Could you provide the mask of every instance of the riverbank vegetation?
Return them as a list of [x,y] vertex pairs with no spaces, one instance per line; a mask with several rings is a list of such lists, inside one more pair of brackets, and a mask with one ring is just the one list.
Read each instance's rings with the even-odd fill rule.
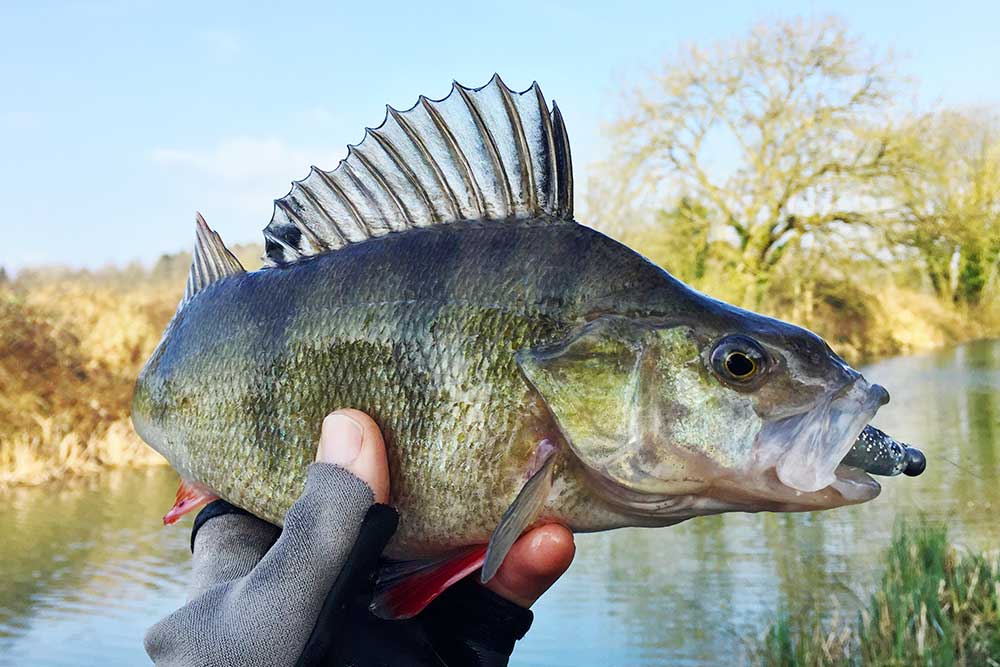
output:
[[[157,343],[180,298],[190,261],[189,253],[164,256],[150,270],[137,265],[93,271],[50,269],[23,270],[15,280],[0,278],[0,486],[42,483],[70,473],[84,473],[111,466],[159,464],[164,460],[140,440],[132,428],[128,415],[132,387],[142,364]],[[258,264],[259,248],[238,246],[237,252],[248,267]]]
[[1000,553],[979,554],[966,552],[950,543],[946,527],[933,525],[903,526],[898,527],[883,560],[884,574],[865,608],[853,618],[833,617],[815,607],[786,614],[769,628],[763,640],[751,648],[751,664],[760,667],[909,667],[917,664],[932,667],[1000,666]]
[[[984,111],[945,108],[916,112],[909,103],[914,93],[892,63],[835,21],[773,23],[713,48],[689,47],[649,76],[636,79],[607,135],[614,154],[592,169],[580,218],[623,240],[693,286],[713,296],[804,325],[823,335],[852,364],[1000,333],[1000,119]],[[132,382],[174,311],[185,281],[190,254],[167,255],[150,268],[135,266],[97,271],[23,270],[13,279],[0,275],[0,485],[38,483],[72,471],[159,460],[134,436],[127,417]],[[238,250],[248,268],[255,265],[259,247]]]

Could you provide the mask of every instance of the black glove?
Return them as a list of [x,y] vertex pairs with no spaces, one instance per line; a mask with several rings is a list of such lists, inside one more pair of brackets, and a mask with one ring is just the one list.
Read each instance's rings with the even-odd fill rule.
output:
[[305,492],[289,511],[282,530],[220,500],[210,504],[196,518],[192,535],[194,579],[188,603],[150,628],[145,638],[146,650],[158,665],[444,665],[505,666],[515,643],[531,625],[532,613],[484,588],[470,578],[454,585],[413,619],[392,622],[375,617],[369,610],[379,556],[396,529],[398,517],[393,508],[373,502],[373,494],[365,483],[339,466],[317,463],[310,466]]

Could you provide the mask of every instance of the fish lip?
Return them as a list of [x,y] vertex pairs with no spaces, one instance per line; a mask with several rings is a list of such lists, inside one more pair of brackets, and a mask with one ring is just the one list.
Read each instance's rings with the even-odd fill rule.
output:
[[653,494],[631,490],[592,470],[587,470],[587,481],[602,499],[618,510],[628,514],[637,526],[669,526],[694,517],[733,511],[756,512],[800,512],[817,511],[867,502],[878,496],[882,488],[878,481],[861,469],[840,464],[836,470],[836,478],[832,484],[813,492],[798,491],[782,483],[773,468],[749,477],[733,471],[706,484],[704,488],[694,493],[673,493]]
[[792,490],[812,494],[837,482],[837,470],[863,430],[878,410],[888,399],[888,392],[879,385],[871,385],[859,374],[853,380],[834,389],[809,409],[782,419],[766,423],[759,433],[755,444],[759,468],[773,468],[781,482]]
[[752,511],[798,512],[815,511],[868,502],[879,495],[882,488],[878,481],[861,469],[843,465],[837,465],[832,483],[814,491],[801,491],[787,485],[780,480],[775,470],[771,469],[758,476],[755,484],[748,485],[737,479],[728,480],[716,485],[716,495],[735,504],[744,504],[749,508],[736,508]]
[[869,501],[881,494],[881,484],[870,474],[860,468],[841,464],[835,469],[836,481],[831,486],[847,500],[851,501],[845,504],[856,504]]

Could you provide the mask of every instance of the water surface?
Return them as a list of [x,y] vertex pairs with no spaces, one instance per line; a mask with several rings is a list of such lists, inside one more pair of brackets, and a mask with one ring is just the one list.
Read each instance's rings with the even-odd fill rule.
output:
[[[514,665],[741,665],[746,641],[758,635],[781,607],[793,609],[813,601],[851,615],[879,575],[878,559],[898,518],[925,516],[949,522],[956,540],[974,549],[1000,546],[1000,524],[994,517],[1000,502],[1000,341],[976,343],[932,354],[888,360],[865,369],[866,377],[891,389],[892,403],[882,409],[875,423],[897,437],[920,444],[928,456],[928,470],[920,479],[886,479],[882,496],[866,505],[820,513],[791,515],[729,515],[701,518],[668,529],[633,529],[578,537],[578,556],[569,573],[536,606],[535,626],[514,652]],[[87,479],[0,494],[5,509],[0,518],[0,665],[144,664],[141,635],[147,626],[182,603],[188,570],[188,519],[173,528],[161,528],[160,517],[172,503],[177,478],[168,469],[111,472]]]

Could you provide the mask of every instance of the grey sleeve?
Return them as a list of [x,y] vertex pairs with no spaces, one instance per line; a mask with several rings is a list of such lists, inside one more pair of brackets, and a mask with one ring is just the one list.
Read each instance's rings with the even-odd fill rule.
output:
[[364,516],[374,500],[370,487],[341,467],[316,462],[310,466],[304,493],[286,515],[284,529],[277,539],[257,522],[237,515],[216,517],[199,531],[194,557],[194,582],[189,603],[148,629],[144,648],[157,665],[178,666],[294,665],[305,646],[326,597],[355,542]]
[[279,527],[250,515],[240,513],[224,515],[212,518],[197,531],[197,538],[192,547],[192,573],[188,593],[188,601],[194,601],[211,587],[246,577],[268,552],[282,533]]

